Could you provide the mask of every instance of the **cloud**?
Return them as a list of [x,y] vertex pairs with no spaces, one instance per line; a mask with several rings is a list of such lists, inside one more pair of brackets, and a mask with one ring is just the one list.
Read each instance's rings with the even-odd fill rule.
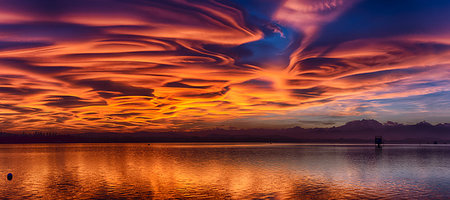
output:
[[164,87],[168,87],[181,88],[185,88],[202,89],[208,88],[211,86],[194,86],[190,85],[180,82],[168,82],[170,83],[166,83],[162,86]]
[[[442,31],[449,33],[449,22],[445,19],[450,16],[445,10],[450,6],[448,1],[443,0],[439,0],[431,4],[428,2],[417,0],[406,2],[394,2],[385,0],[379,1],[363,1],[356,5],[334,21],[326,25],[322,32],[313,45],[323,45],[336,44],[351,40],[356,40],[366,38],[380,38],[394,36],[413,34],[433,34]],[[382,9],[384,12],[377,12]]]
[[[449,2],[444,0],[433,2],[411,0],[406,3],[386,0],[368,1],[350,0],[346,1],[336,0],[318,1],[314,0],[184,1],[60,0],[2,0],[0,4],[0,103],[2,127],[18,132],[38,127],[43,129],[81,131],[117,131],[128,132],[153,130],[214,128],[228,122],[235,122],[241,127],[283,127],[300,124],[326,126],[333,122],[339,123],[368,116],[397,121],[398,113],[409,113],[403,118],[405,122],[422,114],[438,122],[446,122],[450,117],[447,107],[448,98],[446,94],[450,85],[450,55]],[[335,121],[331,116],[341,116]]]
[[78,85],[91,87],[94,91],[98,92],[102,97],[107,98],[122,96],[144,96],[153,97],[153,89],[132,86],[124,83],[116,82],[108,80],[101,80],[83,79],[85,80],[80,80],[76,82]]
[[323,87],[311,87],[313,88],[303,89],[296,89],[292,90],[293,95],[297,97],[305,98],[306,99],[313,98],[317,98],[321,97],[328,91],[332,89],[333,88]]
[[69,41],[85,39],[90,39],[98,36],[101,34],[101,30],[96,28],[82,25],[78,24],[67,23],[61,22],[41,22],[32,22],[9,24],[0,24],[0,32],[6,36],[9,36],[15,38],[19,37],[24,38],[29,41],[40,41]]
[[134,116],[138,116],[142,113],[120,113],[116,114],[111,114],[107,116],[117,117],[124,118],[128,118]]
[[11,41],[0,41],[0,50],[5,51],[11,50],[26,49],[41,47],[49,46],[53,44],[46,42],[31,42]]
[[23,59],[7,58],[3,58],[5,59],[0,59],[0,63],[6,66],[15,68],[16,69],[20,69],[29,72],[40,74],[55,74],[63,72],[70,70],[76,69],[75,67],[63,66],[50,66],[40,65],[34,64]]
[[226,88],[225,86],[222,90],[215,92],[202,93],[196,94],[187,94],[183,96],[185,97],[189,97],[194,98],[192,97],[203,98],[213,98],[221,96],[226,94],[230,89],[230,88],[228,85]]
[[250,79],[252,80],[248,80],[241,83],[238,85],[245,87],[252,87],[264,89],[271,89],[273,84],[273,82],[267,80],[259,79]]
[[42,89],[24,87],[18,88],[20,87],[0,87],[0,93],[6,94],[9,95],[19,96],[23,97],[27,96],[41,93],[45,91],[46,90]]
[[8,104],[0,104],[0,108],[7,109],[18,112],[18,113],[25,114],[30,113],[41,112],[42,110],[43,109],[27,107],[22,107],[14,105]]
[[45,100],[43,101],[48,102],[44,104],[47,106],[66,108],[74,108],[90,106],[103,106],[107,105],[105,101],[99,101],[93,102],[74,96],[50,96]]

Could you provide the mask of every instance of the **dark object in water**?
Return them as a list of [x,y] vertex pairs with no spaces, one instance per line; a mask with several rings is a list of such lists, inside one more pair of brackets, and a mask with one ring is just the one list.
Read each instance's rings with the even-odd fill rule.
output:
[[7,176],[7,180],[10,180],[8,181],[12,180],[13,176],[12,173],[8,173]]
[[375,136],[375,143],[377,148],[382,148],[381,145],[383,143],[382,140],[382,136]]

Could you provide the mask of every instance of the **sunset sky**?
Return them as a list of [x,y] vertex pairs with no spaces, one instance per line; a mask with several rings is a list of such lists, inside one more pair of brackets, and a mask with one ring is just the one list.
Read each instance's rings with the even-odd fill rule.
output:
[[350,120],[369,118],[384,122],[389,120],[404,123],[415,123],[425,120],[432,123],[450,122],[450,0],[444,0],[283,0],[35,0],[0,0],[0,130],[15,132],[34,130],[67,132],[116,131],[126,132],[181,129],[188,130],[235,127],[244,128],[323,127],[339,125]]

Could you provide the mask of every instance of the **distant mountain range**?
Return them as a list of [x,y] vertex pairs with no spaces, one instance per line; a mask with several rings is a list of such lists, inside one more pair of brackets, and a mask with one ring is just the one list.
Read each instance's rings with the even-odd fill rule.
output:
[[67,134],[43,133],[39,132],[31,134],[20,134],[0,133],[0,143],[77,143],[84,142],[88,143],[97,142],[101,143],[112,142],[144,142],[148,143],[155,142],[290,142],[313,143],[373,143],[375,136],[382,136],[385,143],[441,143],[450,144],[450,123],[444,123],[433,125],[425,121],[412,125],[405,125],[389,121],[383,124],[373,119],[365,119],[347,122],[344,126],[326,128],[306,128],[296,127],[284,129],[235,129],[231,130],[227,129],[214,129],[198,131],[187,131],[147,132],[125,133],[97,133]]

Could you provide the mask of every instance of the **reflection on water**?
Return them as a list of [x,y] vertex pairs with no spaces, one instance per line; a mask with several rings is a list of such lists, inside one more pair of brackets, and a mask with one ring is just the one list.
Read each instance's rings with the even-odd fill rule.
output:
[[[357,145],[310,145],[288,144],[110,144],[25,144],[23,145],[0,145],[0,198],[17,199],[31,198],[64,199],[109,199],[132,198],[163,199],[297,199],[377,199],[381,198],[392,199],[406,198],[425,199],[450,199],[450,146],[398,145],[385,146],[382,150],[376,150],[373,146]],[[15,177],[9,182],[5,175],[11,172]]]

